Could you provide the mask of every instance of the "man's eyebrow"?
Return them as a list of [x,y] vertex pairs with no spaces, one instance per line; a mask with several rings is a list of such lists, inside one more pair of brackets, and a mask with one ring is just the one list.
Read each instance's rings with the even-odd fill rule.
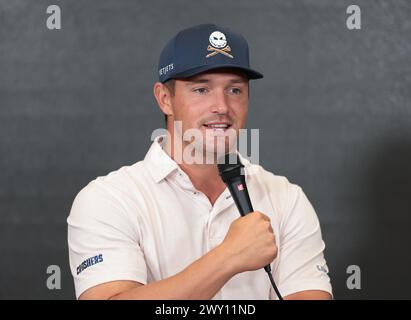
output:
[[246,83],[248,82],[244,79],[240,78],[234,78],[236,79],[231,79],[230,82],[233,83]]
[[201,79],[201,78],[199,79],[195,79],[191,80],[186,83],[186,86],[188,86],[198,83],[207,83],[211,80],[205,78]]

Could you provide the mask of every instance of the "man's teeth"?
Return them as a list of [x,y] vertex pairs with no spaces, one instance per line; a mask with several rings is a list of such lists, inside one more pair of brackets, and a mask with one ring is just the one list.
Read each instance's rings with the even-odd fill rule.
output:
[[221,129],[221,128],[223,129],[228,128],[228,125],[226,124],[212,124],[208,125],[205,125],[210,128]]

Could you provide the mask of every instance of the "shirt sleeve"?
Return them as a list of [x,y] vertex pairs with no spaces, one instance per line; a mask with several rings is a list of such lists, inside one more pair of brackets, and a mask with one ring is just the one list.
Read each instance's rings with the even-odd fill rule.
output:
[[[280,237],[279,260],[278,265],[275,271],[275,277],[278,282],[278,288],[283,297],[295,293],[308,290],[320,290],[328,292],[332,295],[332,289],[328,273],[328,268],[324,256],[325,245],[323,241],[319,222],[316,214],[311,204],[300,187],[294,184],[289,184],[287,195],[288,200],[285,206],[285,216],[283,216],[280,227]],[[272,289],[269,296],[274,299],[276,296]]]
[[86,290],[92,287],[106,282],[118,280],[132,280],[143,284],[147,284],[147,269],[143,252],[140,246],[140,233],[131,218],[127,216],[125,209],[120,200],[97,182],[93,181],[79,192],[74,201],[67,221],[68,225],[68,240],[70,267],[74,280],[76,294],[77,298]]

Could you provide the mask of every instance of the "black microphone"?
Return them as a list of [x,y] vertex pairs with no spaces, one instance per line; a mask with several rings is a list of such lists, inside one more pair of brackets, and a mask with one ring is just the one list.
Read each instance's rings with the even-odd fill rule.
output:
[[[250,199],[247,189],[245,180],[245,176],[241,173],[241,169],[244,167],[240,161],[238,155],[227,154],[224,158],[224,163],[219,163],[218,168],[220,176],[228,188],[241,215],[244,216],[249,213],[254,211]],[[229,162],[231,157],[232,160],[234,158],[235,164],[230,164]]]
[[[251,202],[247,188],[245,180],[245,175],[241,172],[244,165],[242,164],[238,155],[233,153],[230,153],[219,159],[217,166],[218,166],[219,174],[221,178],[226,185],[229,190],[232,197],[241,215],[244,216],[249,213],[254,211]],[[271,271],[271,267],[272,266],[268,265],[263,268],[268,274],[270,278],[271,283],[279,299],[283,301],[283,299],[276,286],[272,277]]]

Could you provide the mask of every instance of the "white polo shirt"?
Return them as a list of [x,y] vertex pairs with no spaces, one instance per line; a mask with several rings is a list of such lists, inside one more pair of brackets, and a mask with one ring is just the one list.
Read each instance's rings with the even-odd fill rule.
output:
[[[196,190],[187,176],[162,148],[160,136],[153,143],[144,160],[97,178],[91,182],[79,192],[74,201],[68,220],[68,238],[70,266],[74,279],[77,298],[88,288],[107,282],[118,280],[132,280],[145,284],[167,278],[179,272],[222,242],[232,221],[240,216],[227,188],[219,197],[213,206],[202,192]],[[245,169],[247,186],[254,209],[262,212],[270,217],[278,248],[278,255],[271,265],[274,279],[282,296],[305,290],[323,290],[333,294],[323,251],[325,247],[316,213],[300,187],[291,183],[284,177],[275,175],[241,157]],[[276,299],[275,295],[264,269],[234,275],[212,299]]]

